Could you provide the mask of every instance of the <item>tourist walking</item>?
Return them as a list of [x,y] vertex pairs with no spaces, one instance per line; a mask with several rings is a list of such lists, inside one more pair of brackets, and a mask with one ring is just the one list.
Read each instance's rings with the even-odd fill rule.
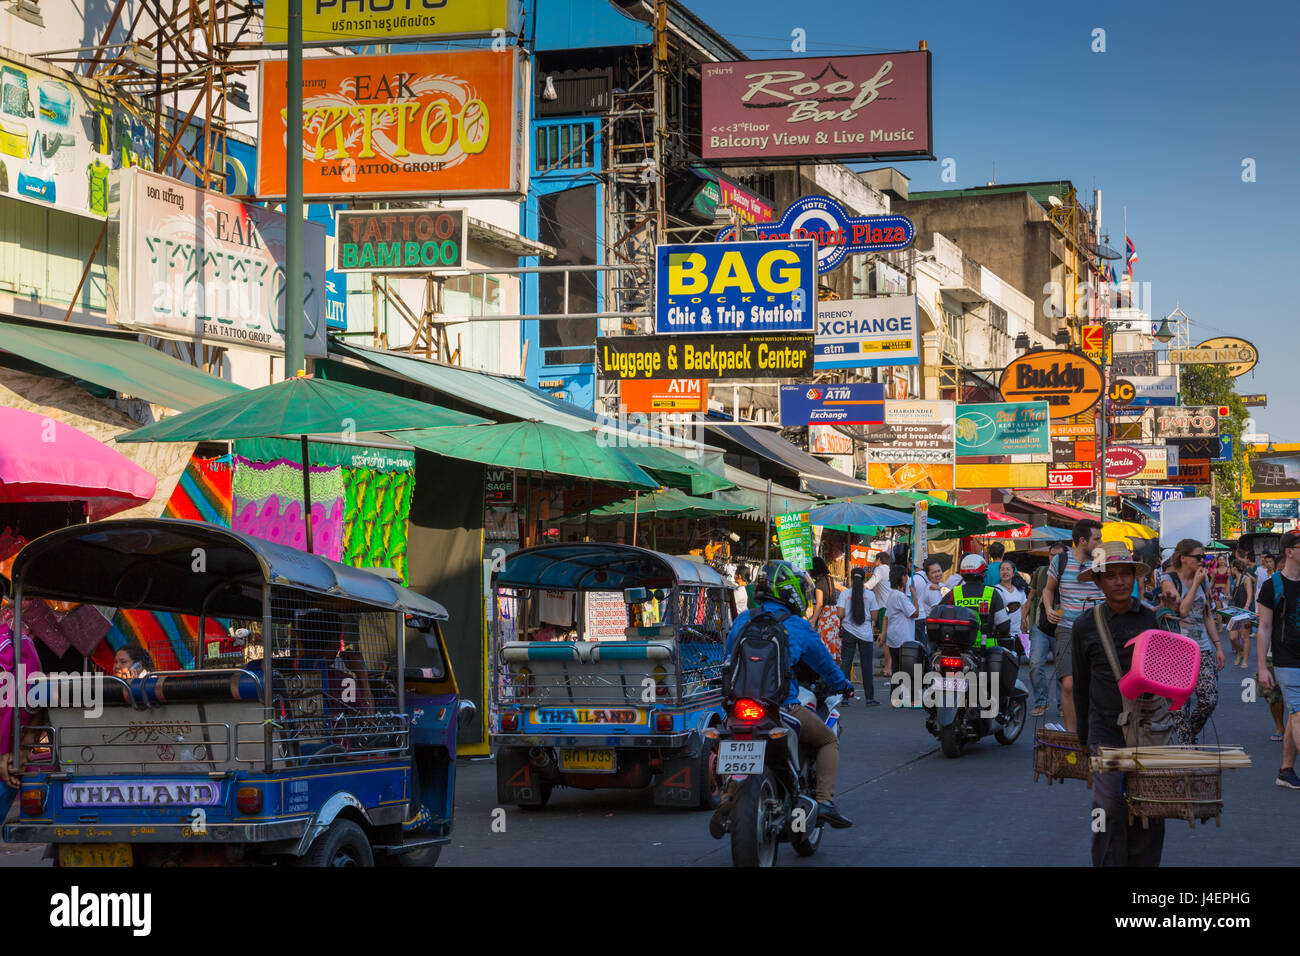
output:
[[1213,602],[1210,590],[1210,575],[1205,565],[1206,553],[1204,544],[1188,537],[1178,543],[1170,560],[1169,568],[1162,580],[1162,593],[1168,601],[1176,599],[1180,633],[1196,640],[1201,650],[1200,672],[1194,694],[1175,715],[1177,742],[1186,745],[1193,745],[1219,702],[1218,674],[1226,663],[1213,613]]
[[871,622],[872,615],[879,610],[874,594],[866,585],[866,568],[854,567],[850,574],[850,586],[839,593],[836,608],[841,627],[842,649],[842,672],[851,680],[854,655],[860,656],[860,671],[864,695],[864,706],[879,706],[874,697],[874,638]]
[[1049,566],[1042,602],[1048,621],[1056,627],[1056,643],[1055,666],[1061,693],[1060,708],[1067,730],[1075,732],[1075,713],[1071,651],[1071,631],[1074,623],[1084,611],[1103,600],[1102,592],[1090,579],[1080,580],[1080,572],[1091,565],[1094,551],[1101,546],[1101,523],[1087,518],[1077,521],[1072,530],[1072,548],[1061,558],[1054,559]]

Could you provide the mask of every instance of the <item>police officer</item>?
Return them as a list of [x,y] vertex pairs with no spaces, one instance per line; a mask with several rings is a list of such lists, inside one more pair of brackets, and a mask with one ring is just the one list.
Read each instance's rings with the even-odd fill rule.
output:
[[979,616],[980,630],[974,647],[981,649],[998,646],[998,639],[1010,637],[1010,616],[1000,595],[995,588],[988,586],[985,582],[987,564],[978,552],[964,555],[959,565],[959,572],[963,582],[945,596],[941,603],[970,608]]

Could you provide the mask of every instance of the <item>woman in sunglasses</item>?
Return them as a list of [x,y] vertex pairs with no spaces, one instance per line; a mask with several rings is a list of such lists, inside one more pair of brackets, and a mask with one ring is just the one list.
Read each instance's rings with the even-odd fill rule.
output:
[[1162,596],[1177,610],[1181,633],[1196,640],[1201,648],[1200,672],[1194,695],[1175,715],[1177,743],[1188,745],[1197,744],[1197,738],[1219,701],[1218,673],[1225,665],[1226,661],[1215,622],[1209,584],[1204,544],[1190,537],[1179,542],[1170,561],[1169,569],[1161,581]]

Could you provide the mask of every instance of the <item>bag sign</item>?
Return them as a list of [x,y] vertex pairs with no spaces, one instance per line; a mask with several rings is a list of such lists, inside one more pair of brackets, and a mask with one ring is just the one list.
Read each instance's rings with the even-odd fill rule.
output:
[[656,248],[656,299],[655,332],[661,334],[711,334],[745,332],[813,332],[816,309],[815,243],[807,240],[790,241],[664,245]]

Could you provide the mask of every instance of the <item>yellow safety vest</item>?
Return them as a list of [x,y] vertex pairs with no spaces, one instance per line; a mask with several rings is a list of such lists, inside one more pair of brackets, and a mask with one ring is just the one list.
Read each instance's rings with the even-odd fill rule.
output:
[[994,589],[984,585],[978,595],[965,595],[966,584],[956,586],[953,592],[954,605],[970,608],[976,612],[980,630],[976,639],[976,645],[983,647],[996,645],[996,639],[984,635],[983,626],[986,616],[991,620]]

